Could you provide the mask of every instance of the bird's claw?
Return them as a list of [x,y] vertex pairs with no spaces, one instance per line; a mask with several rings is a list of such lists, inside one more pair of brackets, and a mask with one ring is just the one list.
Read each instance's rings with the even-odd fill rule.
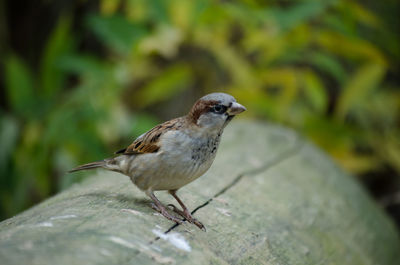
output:
[[156,205],[157,204],[151,203],[151,207],[155,210],[161,214],[166,218],[169,220],[173,221],[179,224],[182,224],[183,222],[182,220],[175,217],[171,215],[167,212],[165,208],[161,208]]
[[206,229],[204,225],[199,221],[192,216],[186,208],[184,211],[183,211],[179,209],[174,205],[172,204],[168,204],[168,207],[172,207],[172,210],[176,213],[183,217],[184,218],[189,222],[195,225],[201,229],[201,230],[206,231]]

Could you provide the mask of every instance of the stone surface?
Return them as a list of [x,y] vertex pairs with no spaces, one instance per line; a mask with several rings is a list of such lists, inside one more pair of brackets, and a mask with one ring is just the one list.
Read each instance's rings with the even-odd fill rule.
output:
[[[1,265],[40,264],[170,264],[269,264],[273,265],[336,264],[370,264],[395,265],[400,259],[399,235],[394,226],[354,179],[343,172],[322,152],[290,130],[275,126],[252,122],[234,121],[225,131],[217,158],[211,169],[201,178],[181,189],[178,193],[190,209],[195,210],[194,216],[203,222],[207,229],[207,233],[190,224],[176,225],[155,213],[149,206],[150,202],[125,176],[98,170],[83,182],[0,224],[0,261]],[[175,203],[171,197],[164,192],[157,192],[157,196],[165,203]]]

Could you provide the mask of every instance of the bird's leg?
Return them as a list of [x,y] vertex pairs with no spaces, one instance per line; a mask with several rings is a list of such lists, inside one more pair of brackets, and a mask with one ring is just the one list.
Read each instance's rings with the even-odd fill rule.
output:
[[178,209],[175,205],[171,204],[167,205],[172,207],[174,212],[175,212],[183,217],[189,222],[196,225],[198,227],[203,230],[205,230],[205,228],[203,224],[193,217],[187,208],[177,195],[176,192],[176,190],[169,190],[169,193],[174,197],[181,207],[182,207],[183,211]]
[[158,199],[157,199],[152,190],[147,190],[146,193],[152,200],[155,203],[152,203],[152,208],[160,213],[166,218],[179,224],[183,223],[181,222],[183,221],[175,217],[168,213],[166,209]]

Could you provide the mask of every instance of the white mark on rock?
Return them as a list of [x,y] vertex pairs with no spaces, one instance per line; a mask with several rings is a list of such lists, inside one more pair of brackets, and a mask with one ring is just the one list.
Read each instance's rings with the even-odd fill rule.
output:
[[142,250],[146,250],[146,251],[151,249],[147,246],[141,243],[138,243],[138,244],[141,249]]
[[105,256],[111,256],[112,254],[106,249],[100,249],[100,253]]
[[131,243],[121,238],[113,236],[110,236],[108,239],[113,242],[117,244],[119,244],[128,248],[136,249],[135,248],[135,246]]
[[32,241],[28,241],[26,242],[19,247],[20,249],[25,250],[29,250],[33,249],[33,245]]
[[160,248],[157,246],[153,244],[151,246],[152,250],[153,249],[157,251],[157,252],[161,252],[162,251],[161,248]]
[[216,210],[217,210],[221,213],[226,216],[231,216],[231,212],[227,209],[221,208],[216,208]]
[[214,200],[221,203],[225,205],[228,205],[229,204],[228,201],[222,198],[217,197],[212,199]]
[[[175,260],[169,257],[165,257],[158,254],[153,251],[151,251],[149,247],[144,245],[140,243],[136,243],[138,244],[137,249],[134,244],[126,240],[119,237],[111,236],[108,239],[113,242],[120,245],[127,247],[127,248],[136,249],[143,253],[144,253],[151,257],[151,259],[152,259],[158,263],[165,264],[175,263]],[[99,252],[104,255],[111,255],[108,250],[103,249]]]
[[152,232],[160,238],[169,242],[174,246],[179,249],[189,252],[191,251],[191,247],[190,246],[183,236],[178,233],[172,232],[168,234],[166,234],[159,230],[155,229],[153,229]]
[[50,222],[43,222],[38,224],[35,226],[42,227],[53,227],[53,224]]
[[152,259],[158,263],[164,264],[168,264],[175,263],[175,260],[173,258],[169,257],[165,257],[153,252],[148,252],[150,253],[147,253]]
[[120,211],[127,212],[128,212],[138,216],[142,216],[144,215],[140,212],[132,209],[123,209]]
[[304,255],[308,255],[310,252],[309,248],[308,248],[305,246],[304,245],[301,249],[301,251]]
[[57,216],[51,217],[50,220],[66,219],[72,218],[76,218],[77,216],[72,214],[71,215],[67,215]]
[[250,159],[250,161],[251,165],[255,167],[259,167],[263,165],[263,161],[260,160],[259,157],[254,157]]

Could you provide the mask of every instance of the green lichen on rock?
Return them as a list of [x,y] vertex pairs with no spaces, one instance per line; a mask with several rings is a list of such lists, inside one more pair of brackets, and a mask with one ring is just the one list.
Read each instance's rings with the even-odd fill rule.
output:
[[[149,206],[150,201],[132,185],[127,177],[114,173],[99,171],[85,181],[17,216],[0,223],[0,264],[152,264],[156,263],[195,264],[300,264],[395,265],[400,259],[400,246],[398,232],[382,211],[371,199],[355,180],[337,167],[326,155],[291,131],[280,127],[251,122],[235,121],[226,130],[216,161],[207,174],[178,191],[190,209],[196,209],[194,216],[206,224],[207,232],[200,231],[197,227],[187,224],[176,226],[153,211]],[[166,203],[176,203],[166,194],[160,191],[159,198]]]

